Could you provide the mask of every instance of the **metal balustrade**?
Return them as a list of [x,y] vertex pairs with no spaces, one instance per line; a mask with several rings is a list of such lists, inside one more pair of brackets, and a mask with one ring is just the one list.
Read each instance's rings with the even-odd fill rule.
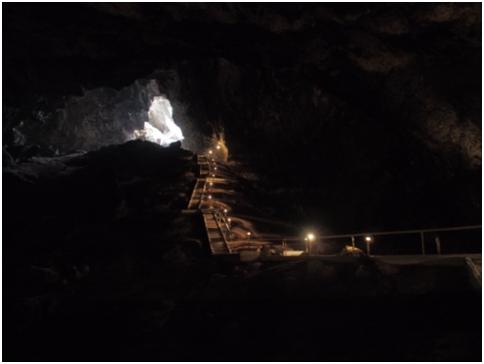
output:
[[301,237],[284,237],[279,239],[259,237],[259,238],[290,247],[302,248],[312,254],[336,254],[340,252],[346,247],[350,246],[368,254],[380,255],[413,255],[417,254],[424,255],[469,254],[482,253],[482,225],[472,225],[470,226],[462,226],[442,228],[384,231],[352,233],[346,234],[316,235],[315,240],[308,250],[308,242]]

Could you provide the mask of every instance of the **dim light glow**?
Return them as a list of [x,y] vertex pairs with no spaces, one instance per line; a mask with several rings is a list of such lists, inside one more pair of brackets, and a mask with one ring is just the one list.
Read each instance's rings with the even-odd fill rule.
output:
[[312,233],[308,233],[306,237],[306,240],[310,242],[314,241],[315,239],[315,235]]
[[302,250],[287,250],[283,251],[283,256],[300,256],[305,252]]
[[366,236],[365,239],[365,241],[369,243],[369,242],[373,242],[371,241],[373,240],[371,236]]

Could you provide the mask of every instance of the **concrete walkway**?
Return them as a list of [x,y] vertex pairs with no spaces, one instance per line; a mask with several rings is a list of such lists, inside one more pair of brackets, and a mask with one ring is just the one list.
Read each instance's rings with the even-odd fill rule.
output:
[[[197,155],[197,162],[199,169],[199,176],[195,184],[186,212],[191,213],[201,213],[212,255],[237,255],[251,251],[257,253],[253,258],[271,261],[288,261],[304,259],[328,259],[332,260],[349,259],[344,256],[321,256],[316,255],[282,256],[280,252],[267,255],[267,248],[271,251],[275,241],[301,240],[301,237],[282,237],[277,234],[270,235],[258,234],[251,222],[242,217],[246,216],[228,216],[232,203],[230,197],[233,193],[233,185],[235,181],[230,174],[225,173],[224,165],[219,164],[214,158],[215,152],[210,155]],[[459,262],[465,261],[476,282],[482,287],[482,262],[481,255],[474,255],[466,254],[453,256],[447,255],[371,256],[377,261],[393,264],[429,264]],[[258,254],[266,248],[265,254]],[[222,194],[225,198],[219,198]]]
[[208,158],[208,156],[198,155],[197,162],[199,169],[199,177],[196,182],[189,202],[187,208],[184,212],[189,213],[193,213],[197,212],[201,213],[203,219],[210,248],[212,254],[217,255],[224,255],[232,253],[227,240],[230,234],[230,227],[225,214],[221,213],[218,209],[214,208],[214,203],[213,196],[209,193],[215,184],[219,184],[225,182],[225,178],[217,178],[215,173],[217,169],[216,163]]

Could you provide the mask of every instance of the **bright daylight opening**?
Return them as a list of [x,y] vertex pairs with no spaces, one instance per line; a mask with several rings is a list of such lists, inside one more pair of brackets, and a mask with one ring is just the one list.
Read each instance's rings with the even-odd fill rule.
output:
[[134,135],[134,139],[141,139],[153,142],[165,146],[169,146],[172,142],[180,141],[184,139],[182,132],[180,128],[173,119],[173,110],[169,100],[163,96],[155,96],[148,111],[148,121],[144,123],[144,128],[142,129],[135,130]]

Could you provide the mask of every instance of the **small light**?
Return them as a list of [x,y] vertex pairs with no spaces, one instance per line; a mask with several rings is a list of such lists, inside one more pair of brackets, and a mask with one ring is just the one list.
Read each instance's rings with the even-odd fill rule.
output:
[[214,153],[212,152],[214,151],[210,150],[208,152],[210,155]]
[[209,186],[213,186],[213,182],[209,182]]
[[247,234],[246,232],[247,236],[251,237],[249,236],[251,236],[251,232],[247,232]]
[[230,223],[232,221],[231,218],[229,218],[226,220]]
[[215,174],[212,174],[212,177],[215,177]]
[[366,236],[365,239],[365,241],[369,243],[373,241],[371,240],[373,240],[371,236]]
[[307,236],[307,240],[310,241],[310,242],[315,240],[315,235],[312,233],[308,233]]
[[217,167],[214,167],[214,170],[217,170]]
[[215,159],[214,158],[210,159],[213,161],[211,162],[215,162]]
[[220,150],[221,147],[219,143],[216,147],[217,150]]
[[212,195],[208,195],[208,199],[212,199]]
[[225,209],[223,210],[226,215],[228,212],[228,211],[229,210]]

